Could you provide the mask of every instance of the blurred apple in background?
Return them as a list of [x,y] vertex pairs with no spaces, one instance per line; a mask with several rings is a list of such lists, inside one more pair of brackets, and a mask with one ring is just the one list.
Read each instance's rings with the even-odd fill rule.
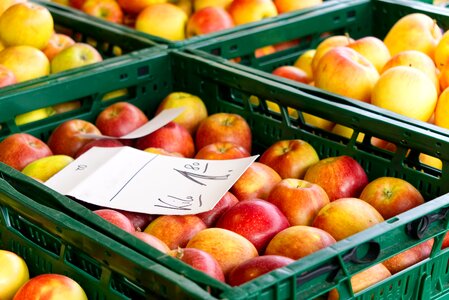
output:
[[413,247],[403,251],[397,254],[382,262],[391,273],[395,274],[423,260],[429,257],[433,247],[434,239],[432,238],[417,245]]
[[45,298],[49,300],[53,300],[60,299],[63,294],[65,300],[86,300],[88,299],[83,289],[76,281],[69,277],[64,275],[51,273],[44,274],[38,275],[28,280],[17,292],[14,296],[14,300],[28,300]]
[[306,72],[307,76],[309,79],[309,81],[313,80],[313,78],[312,61],[316,51],[316,49],[308,49],[300,54],[298,58],[295,61],[293,65],[298,68]]
[[50,74],[50,64],[48,59],[42,51],[34,47],[22,45],[24,46],[11,46],[0,51],[0,65],[2,65],[13,72],[16,78],[17,82],[22,82],[33,79],[48,75]]
[[449,60],[449,32],[447,29],[443,34],[436,47],[434,51],[434,57],[433,59],[438,70],[439,69],[440,70],[447,65],[447,63]]
[[81,9],[82,6],[86,0],[69,0],[69,5],[72,7],[79,9]]
[[437,91],[435,85],[429,77],[421,71],[415,68],[403,66],[395,66],[383,72],[373,89],[371,101],[373,105],[389,110],[407,117],[425,122],[430,119],[435,109],[437,103],[438,97]]
[[72,69],[103,61],[103,59],[101,55],[96,48],[86,43],[78,42],[64,49],[54,56],[51,62],[51,73],[58,73],[63,71]]
[[269,242],[277,233],[290,226],[290,225],[285,215],[273,204],[264,200],[256,198],[238,202],[221,215],[216,224],[216,227],[231,230],[241,235],[249,240],[256,248],[261,255],[264,252],[266,247]]
[[183,126],[193,135],[196,131],[201,121],[205,119],[208,115],[207,109],[202,99],[197,96],[188,93],[182,92],[172,92],[165,97],[160,103],[155,113],[155,116],[166,109],[177,108],[183,107],[184,109],[173,121]]
[[388,219],[399,214],[422,204],[425,202],[423,197],[418,189],[404,179],[391,177],[380,177],[368,183],[363,190],[360,196],[361,199],[369,203],[379,212],[380,212],[384,219]]
[[280,176],[275,170],[268,166],[262,163],[256,161],[251,164],[247,169],[234,184],[229,191],[232,193],[241,201],[256,198],[262,199],[266,199],[274,186],[283,179]]
[[196,149],[200,149],[209,144],[216,142],[231,142],[243,146],[250,154],[251,152],[252,140],[251,129],[245,119],[241,116],[237,114],[221,112],[210,115],[201,122],[197,130],[195,137],[195,143]]
[[130,14],[132,14],[136,15],[142,11],[143,9],[152,4],[157,3],[163,3],[168,2],[165,0],[117,0],[117,2],[124,11]]
[[317,87],[336,94],[365,102],[370,102],[372,90],[379,77],[379,73],[372,63],[359,53],[351,48],[339,46],[331,49],[324,54],[320,59],[313,72],[315,85]]
[[95,125],[88,121],[80,119],[72,119],[65,121],[56,127],[50,135],[47,141],[48,146],[51,148],[54,154],[64,154],[69,156],[74,157],[81,147],[93,140],[85,137],[79,136],[79,134],[94,134],[101,135],[101,133]]
[[26,175],[44,182],[64,168],[74,160],[72,157],[65,155],[50,155],[33,161],[27,165],[22,169],[22,173]]
[[[443,90],[443,91],[439,96],[437,102],[434,113],[434,121],[435,125],[448,129],[449,129],[449,120],[448,116],[449,112],[449,88],[447,88]],[[442,165],[441,161],[440,162]]]
[[240,158],[249,157],[250,153],[243,147],[239,145],[235,144],[231,142],[214,142],[216,143],[209,144],[198,150],[196,154],[195,153],[195,158],[200,159],[219,160]]
[[186,128],[179,124],[172,121],[155,131],[145,136],[138,138],[135,143],[135,147],[138,149],[143,150],[151,147],[162,148],[167,151],[180,153],[183,157],[190,158],[194,157],[195,153],[195,147],[193,138]]
[[29,123],[44,119],[54,114],[54,110],[50,107],[43,107],[45,108],[41,108],[17,115],[14,120],[16,125],[20,126]]
[[306,72],[295,66],[287,65],[283,66],[282,66],[275,68],[272,72],[272,74],[278,76],[289,79],[306,84],[313,80],[309,76],[308,78],[308,74]]
[[352,48],[363,56],[372,63],[378,72],[380,73],[382,69],[387,62],[391,57],[389,50],[382,40],[376,37],[372,36],[367,36],[356,40],[353,42],[348,44],[347,47]]
[[97,116],[95,122],[96,127],[101,131],[103,135],[118,137],[123,136],[133,131],[147,123],[148,119],[144,112],[140,108],[129,102],[117,102],[106,107]]
[[368,178],[362,166],[353,158],[346,155],[331,157],[323,159],[309,168],[304,176],[304,180],[320,185],[327,193],[330,201],[346,197],[359,197],[361,192],[368,182]]
[[413,13],[407,14],[398,20],[390,29],[384,39],[384,43],[388,48],[392,56],[393,56],[402,51],[407,50],[418,50],[426,54],[431,58],[434,59],[434,52],[443,34],[441,29],[438,25],[436,21],[429,16],[423,13]]
[[274,143],[265,150],[259,158],[259,162],[267,165],[274,169],[282,178],[297,178],[302,179],[304,176],[308,168],[319,161],[320,159],[315,149],[306,141],[299,139],[295,139],[291,140],[281,140]]
[[50,148],[41,140],[27,133],[16,133],[8,136],[0,142],[0,161],[20,171],[31,162],[41,158],[49,156],[53,154]]
[[207,227],[203,221],[197,215],[161,215],[149,223],[149,225],[145,228],[144,232],[151,234],[166,243],[170,249],[176,249],[179,247],[185,247],[188,241],[196,234]]
[[182,40],[185,39],[185,29],[188,18],[187,14],[180,8],[168,2],[166,3],[161,3],[151,4],[145,7],[137,16],[135,24],[135,29],[155,36],[174,41]]
[[277,206],[286,217],[291,225],[311,225],[315,217],[318,213],[320,209],[329,203],[329,198],[324,189],[318,185],[303,180],[291,178],[286,178],[274,186],[268,196],[267,200]]
[[46,47],[54,31],[54,24],[52,15],[46,7],[35,3],[26,1],[27,2],[20,2],[10,7],[0,15],[0,38],[4,46],[30,46],[38,49],[42,49]]
[[170,255],[180,260],[194,268],[203,272],[219,281],[224,282],[225,278],[223,271],[220,265],[216,259],[209,253],[199,249],[191,248],[178,248],[169,252],[169,256]]
[[355,40],[348,36],[344,35],[333,35],[335,36],[330,36],[321,41],[315,49],[311,64],[312,70],[313,75],[315,76],[315,71],[322,56],[332,49],[339,46],[346,46],[353,42]]
[[[331,130],[331,132],[344,137],[348,139],[351,139],[354,133],[354,129],[350,128],[352,127],[345,126],[341,124],[335,124]],[[363,132],[359,132],[356,139],[357,142],[363,142],[365,135]]]
[[265,18],[269,18],[278,15],[276,7],[272,0],[233,0],[228,7],[228,11],[234,21],[234,25],[240,25],[252,22],[259,21]]
[[189,18],[186,27],[186,39],[197,35],[201,35],[215,32],[227,29],[234,27],[234,22],[230,15],[224,8],[220,7],[212,6],[208,6],[195,11]]
[[14,294],[19,290],[22,285],[26,283],[29,279],[29,270],[27,265],[24,259],[20,256],[14,252],[0,249],[0,264],[2,267],[0,270],[0,299],[13,299]]
[[81,10],[89,15],[91,15],[107,21],[119,24],[123,24],[123,13],[122,9],[118,3],[114,0],[88,0],[83,3]]
[[156,237],[155,236],[148,233],[139,231],[136,231],[132,234],[135,236],[139,239],[143,241],[161,252],[165,254],[169,253],[170,252],[170,248],[166,245],[166,243]]
[[0,65],[0,88],[8,86],[16,83],[17,81],[17,80],[14,74],[11,70],[6,67],[2,65]]
[[77,158],[84,153],[90,149],[94,147],[121,147],[125,145],[119,140],[111,139],[95,139],[85,144],[75,152],[74,158]]
[[310,226],[296,225],[285,229],[276,234],[269,243],[265,252],[266,255],[281,255],[296,260],[300,259],[319,250],[327,247],[337,242],[336,241],[333,236],[324,230]]
[[2,0],[0,3],[0,17],[6,9],[15,4],[20,3],[26,2],[28,0]]
[[258,256],[246,261],[235,267],[229,272],[228,277],[227,283],[232,286],[237,286],[254,279],[262,275],[271,271],[288,265],[294,262],[295,260],[284,256],[276,255],[261,255],[263,256]]
[[299,1],[291,0],[274,0],[274,3],[276,7],[279,14],[298,10],[313,7],[319,5],[323,3],[323,0],[303,0]]
[[302,114],[304,121],[307,125],[313,126],[327,131],[331,131],[335,124],[334,122],[325,119],[308,113],[302,112]]
[[209,228],[202,230],[192,237],[185,248],[193,248],[202,250],[212,255],[219,263],[226,277],[230,270],[236,266],[254,257],[258,256],[257,250],[251,242],[242,236],[232,231],[226,229],[213,227],[215,228]]
[[226,10],[232,2],[234,0],[193,0],[193,5],[194,11],[196,11],[206,7],[220,7]]
[[107,221],[129,233],[134,233],[135,231],[134,227],[130,220],[123,214],[116,210],[114,209],[104,208],[102,209],[97,209],[92,212],[96,214]]
[[222,214],[239,202],[239,201],[232,193],[228,191],[223,195],[214,207],[213,209],[200,213],[196,214],[206,225],[208,227],[213,227]]
[[76,43],[75,42],[70,36],[62,33],[56,33],[55,31],[51,37],[46,47],[42,50],[49,60],[50,61],[52,60],[54,56],[64,49]]
[[56,115],[57,114],[63,113],[78,109],[81,107],[81,101],[75,100],[71,101],[69,101],[52,105],[52,108]]
[[339,241],[384,221],[384,219],[380,213],[370,204],[358,198],[340,198],[329,203],[322,208],[312,222],[312,226],[319,228],[329,233],[338,241]]

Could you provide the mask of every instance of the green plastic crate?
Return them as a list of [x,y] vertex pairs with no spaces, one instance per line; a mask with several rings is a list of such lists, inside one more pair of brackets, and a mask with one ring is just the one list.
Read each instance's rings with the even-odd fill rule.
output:
[[[349,104],[424,128],[431,126],[434,130],[436,126],[409,118],[379,107],[359,101],[327,92],[321,89],[270,74],[275,68],[285,65],[292,65],[302,52],[308,49],[314,48],[324,39],[327,34],[338,35],[348,34],[355,39],[367,36],[373,36],[383,39],[394,23],[402,17],[411,13],[420,12],[432,17],[443,30],[449,30],[449,10],[444,8],[416,1],[398,0],[341,0],[339,4],[286,19],[282,22],[274,23],[220,37],[212,41],[194,44],[187,47],[192,53],[212,59],[229,66],[267,78],[299,89],[313,95],[341,103]],[[300,38],[300,43],[291,48],[261,57],[255,57],[254,53],[255,49],[282,42],[292,41]],[[228,61],[238,57],[242,60],[238,64]],[[441,130],[447,131],[441,127],[436,127]]]
[[[0,165],[2,177],[13,185],[21,184],[20,192],[46,206],[56,209],[141,254],[182,275],[218,299],[313,299],[324,295],[337,286],[344,299],[441,299],[449,290],[448,272],[449,250],[438,250],[448,226],[449,188],[449,138],[441,133],[423,129],[351,106],[326,100],[255,75],[178,50],[164,52],[142,53],[119,65],[106,65],[96,68],[94,72],[79,73],[74,76],[18,90],[11,94],[0,96],[0,110],[1,138],[13,132],[27,132],[45,140],[56,126],[70,118],[80,118],[93,121],[102,108],[116,101],[128,101],[138,106],[151,116],[163,98],[172,91],[185,91],[199,96],[204,100],[210,114],[221,111],[237,113],[245,117],[253,130],[254,153],[258,153],[277,140],[298,138],[306,140],[314,146],[321,158],[345,154],[352,156],[360,162],[371,180],[384,175],[404,178],[417,187],[428,201],[418,207],[313,254],[286,267],[276,270],[238,287],[231,287],[193,269],[169,256],[165,256],[123,231],[118,230],[79,204],[8,167]],[[432,257],[354,296],[348,285],[349,278],[354,274],[430,238],[436,239]],[[20,127],[14,125],[13,116],[36,108],[78,99],[84,103],[79,110],[55,116]],[[347,139],[306,126],[302,118],[289,117],[288,108],[317,115],[355,129],[354,137]],[[439,157],[443,162],[443,171],[421,164],[418,159],[419,152]],[[397,144],[397,152],[391,152],[372,146],[369,141],[371,135]],[[250,95],[273,101],[280,106],[280,114],[268,109],[265,100],[256,106],[250,103]],[[128,93],[106,102],[100,100],[113,89],[125,89]],[[362,144],[355,141],[358,132],[366,134]]]
[[54,22],[54,27],[56,32],[64,33],[70,36],[77,42],[81,42],[88,43],[96,48],[103,57],[103,61],[97,63],[70,70],[60,73],[52,74],[2,88],[0,88],[0,94],[6,91],[31,84],[39,83],[44,84],[47,80],[64,76],[68,76],[73,73],[81,71],[87,71],[100,65],[117,63],[123,56],[132,55],[133,52],[152,47],[155,52],[166,47],[139,35],[136,32],[125,27],[112,27],[107,24],[98,21],[98,19],[87,15],[78,15],[64,9],[60,6],[41,0],[33,0],[31,1],[44,6],[51,12]]
[[8,180],[9,176],[15,176],[2,166],[0,184],[0,249],[12,251],[22,257],[26,262],[30,272],[30,277],[47,273],[54,273],[66,275],[78,282],[86,293],[88,299],[106,300],[119,299],[188,299],[209,298],[208,293],[183,277],[140,254],[133,251],[110,238],[58,211],[40,204],[23,194],[19,191],[25,188],[29,189],[28,182],[21,183],[19,179]]

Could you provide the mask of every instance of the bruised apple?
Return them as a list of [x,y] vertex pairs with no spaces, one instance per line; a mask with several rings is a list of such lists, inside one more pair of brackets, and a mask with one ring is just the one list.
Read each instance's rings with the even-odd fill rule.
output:
[[366,173],[360,164],[352,157],[345,155],[325,158],[310,167],[307,171],[304,177],[304,180],[320,185],[327,193],[330,201],[346,197],[359,197],[361,192],[368,182],[368,178]]
[[226,212],[227,210],[239,202],[239,201],[232,193],[228,191],[223,195],[214,207],[213,209],[201,213],[195,214],[207,225],[205,226],[210,227],[215,226],[215,224],[222,214]]

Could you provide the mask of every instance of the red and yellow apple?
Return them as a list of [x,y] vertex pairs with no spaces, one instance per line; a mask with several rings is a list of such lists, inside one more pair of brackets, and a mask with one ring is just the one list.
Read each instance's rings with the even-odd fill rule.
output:
[[117,210],[113,209],[105,208],[101,208],[103,209],[98,209],[93,211],[95,214],[109,222],[125,231],[130,233],[134,233],[135,229],[133,225],[129,219],[123,214]]
[[385,44],[382,40],[376,37],[372,36],[367,36],[356,40],[346,46],[355,50],[371,62],[375,67],[380,74],[382,69],[387,62],[391,57],[389,50]]
[[81,10],[87,14],[103,19],[107,21],[120,24],[123,23],[123,13],[122,9],[116,0],[87,0],[82,4]]
[[132,233],[134,236],[143,241],[154,248],[165,254],[168,254],[171,250],[167,245],[167,244],[158,238],[153,235],[146,232],[138,231],[136,231]]
[[230,15],[224,8],[215,6],[209,6],[196,10],[189,18],[186,27],[186,38],[215,32],[227,29],[234,27],[234,22]]
[[314,7],[323,3],[323,0],[303,0],[299,1],[291,0],[273,0],[279,14],[289,12],[295,11],[307,8]]
[[0,269],[0,299],[4,299],[6,300],[13,299],[13,297],[23,284],[24,285],[29,279],[29,271],[27,265],[25,261],[22,257],[15,253],[11,251],[5,250],[0,249],[0,265],[2,266]]
[[100,62],[103,60],[102,56],[97,49],[89,44],[81,42],[78,42],[74,44],[69,46],[62,50],[56,55],[55,55],[51,61],[51,73],[57,73],[68,70],[85,66],[91,64]]
[[289,79],[306,84],[313,80],[312,79],[312,78],[308,76],[308,74],[303,70],[298,67],[289,65],[285,65],[275,68],[272,72],[272,74],[278,76]]
[[230,4],[228,10],[233,20],[235,25],[240,25],[252,22],[260,21],[260,20],[278,15],[277,8],[272,0],[233,0]]
[[235,144],[231,142],[214,142],[216,143],[209,144],[198,150],[196,154],[195,153],[195,158],[200,159],[217,160],[232,159],[248,157],[251,155],[246,149],[239,145]]
[[14,74],[11,70],[6,67],[2,65],[0,65],[0,88],[4,87],[17,83],[17,80]]
[[69,46],[70,46],[76,43],[75,42],[69,35],[61,33],[57,33],[55,32],[51,37],[46,47],[42,50],[49,60],[50,61],[61,51]]

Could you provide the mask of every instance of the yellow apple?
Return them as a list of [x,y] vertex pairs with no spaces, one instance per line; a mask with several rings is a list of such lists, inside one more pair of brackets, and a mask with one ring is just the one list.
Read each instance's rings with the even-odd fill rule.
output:
[[189,18],[193,11],[193,1],[189,0],[174,0],[176,1],[172,1],[170,2],[181,8]]
[[139,13],[136,19],[135,29],[155,36],[170,40],[181,40],[185,39],[185,31],[188,18],[187,14],[179,7],[170,3],[160,3],[158,4],[153,4],[148,6]]
[[390,53],[387,47],[382,40],[376,37],[372,36],[367,36],[356,40],[347,46],[355,50],[369,60],[376,68],[379,74],[385,64],[391,57]]
[[423,153],[420,153],[419,156],[419,161],[422,163],[430,166],[440,170],[442,169],[442,161],[439,159],[433,156],[428,155]]
[[29,271],[26,263],[23,258],[19,256],[15,253],[10,251],[0,249],[0,299],[8,300],[13,298],[15,294],[20,288],[24,284],[29,280]]
[[54,31],[54,24],[52,15],[46,7],[32,2],[22,2],[9,7],[0,17],[0,39],[5,46],[11,46],[26,45],[41,49],[46,47]]
[[43,182],[47,181],[48,179],[64,168],[74,160],[71,156],[65,155],[49,155],[51,156],[44,157],[33,161],[24,167],[21,172],[26,175],[30,177],[34,178]]
[[428,55],[434,60],[434,54],[436,47],[443,35],[441,29],[434,19],[422,13],[410,13],[401,18],[392,26],[383,41],[390,51],[390,55],[394,55],[405,50],[418,50],[423,52]]
[[28,0],[3,0],[1,1],[0,2],[0,17],[6,9],[15,4],[25,2]]
[[193,7],[194,11],[196,11],[202,8],[208,7],[211,6],[216,6],[221,7],[225,9],[227,9],[232,2],[234,0],[193,0]]
[[305,123],[312,126],[323,129],[324,130],[331,131],[334,126],[334,122],[325,119],[308,113],[303,112],[302,114],[304,119]]
[[438,95],[434,84],[428,76],[421,71],[415,68],[403,66],[397,66],[389,69],[382,74],[373,89],[371,102],[375,105],[392,111],[411,118],[426,122],[432,115],[436,106]]
[[12,46],[6,48],[0,52],[0,64],[11,70],[15,75],[17,82],[21,82],[48,75],[50,72],[50,64],[46,55],[40,50],[34,47],[28,46]]
[[445,31],[437,45],[435,49],[434,56],[434,60],[436,67],[440,70],[449,63],[449,31]]
[[294,11],[303,9],[319,5],[323,3],[323,0],[303,0],[299,1],[295,0],[274,0],[274,4],[275,4],[279,14]]
[[338,46],[346,46],[354,41],[353,39],[346,35],[334,35],[336,36],[331,36],[326,38],[321,42],[318,45],[315,50],[316,50],[312,60],[312,67],[313,73],[317,67],[319,61],[324,54],[331,49]]
[[295,60],[294,65],[295,66],[301,69],[307,73],[308,78],[313,79],[312,62],[314,56],[316,51],[316,49],[309,49],[305,51]]
[[314,73],[315,86],[325,90],[339,95],[366,102],[370,102],[372,90],[380,75],[373,64],[359,53],[348,47],[339,46],[331,49],[324,54],[319,61]]
[[46,108],[41,108],[25,113],[16,116],[15,118],[15,122],[18,126],[43,119],[48,117],[54,114],[55,112],[52,107],[44,107]]
[[[352,136],[354,131],[352,128],[345,126],[341,124],[335,124],[331,131],[334,133],[347,138],[350,139]],[[360,132],[357,137],[356,141],[359,142],[363,142],[364,137],[364,133]]]
[[449,88],[447,88],[443,90],[443,92],[439,95],[438,100],[435,108],[434,117],[434,124],[441,127],[448,129],[449,129]]
[[63,71],[72,69],[77,68],[102,61],[103,60],[101,55],[96,48],[86,43],[79,42],[65,48],[55,55],[51,61],[51,73],[58,73]]
[[272,0],[233,0],[229,6],[228,10],[233,20],[235,25],[239,25],[262,20],[262,19],[276,16],[278,13],[275,5]]
[[398,53],[392,56],[382,69],[381,74],[387,70],[393,67],[398,66],[407,66],[416,68],[421,71],[428,75],[430,79],[433,81],[439,95],[440,91],[440,82],[437,73],[437,69],[435,65],[433,60],[427,55],[420,51],[416,50],[406,50]]

